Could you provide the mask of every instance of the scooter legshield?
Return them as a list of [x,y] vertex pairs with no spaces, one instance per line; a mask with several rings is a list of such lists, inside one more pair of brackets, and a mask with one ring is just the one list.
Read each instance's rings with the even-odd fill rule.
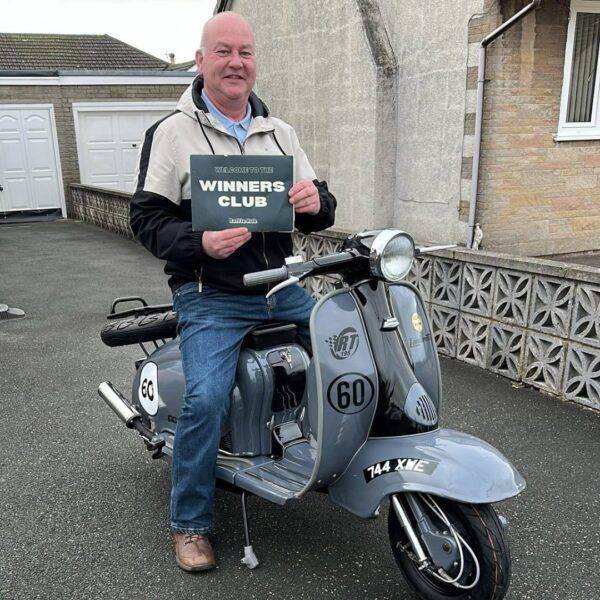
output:
[[515,496],[525,488],[525,481],[508,460],[495,448],[474,436],[448,429],[439,429],[428,433],[389,438],[370,438],[359,451],[341,478],[329,488],[329,495],[332,501],[356,515],[363,518],[373,517],[383,498],[391,494],[406,492],[422,492],[462,502],[475,504],[494,503]]

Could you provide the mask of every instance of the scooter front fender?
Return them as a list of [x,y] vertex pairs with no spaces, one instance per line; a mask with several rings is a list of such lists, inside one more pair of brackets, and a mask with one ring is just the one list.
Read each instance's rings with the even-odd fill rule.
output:
[[357,453],[343,475],[328,489],[331,500],[355,515],[364,518],[373,517],[383,498],[391,494],[406,492],[422,492],[466,503],[480,504],[497,502],[515,496],[525,488],[525,481],[508,460],[492,446],[474,436],[448,429],[440,429],[427,433],[388,438],[369,438]]

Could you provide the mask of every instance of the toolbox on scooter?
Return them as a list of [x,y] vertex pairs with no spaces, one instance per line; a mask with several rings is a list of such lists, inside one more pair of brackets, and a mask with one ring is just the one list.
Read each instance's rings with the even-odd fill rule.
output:
[[[300,345],[292,343],[263,349],[248,347],[242,349],[236,375],[236,385],[232,394],[226,440],[229,447],[227,451],[234,455],[247,456],[269,455],[278,450],[272,442],[279,440],[281,446],[294,438],[294,430],[301,438],[301,423],[305,401],[306,373],[309,362],[308,354]],[[295,333],[295,325],[285,333]]]

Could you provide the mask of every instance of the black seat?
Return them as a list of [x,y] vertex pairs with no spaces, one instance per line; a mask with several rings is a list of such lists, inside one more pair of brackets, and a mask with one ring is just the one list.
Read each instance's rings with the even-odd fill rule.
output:
[[253,328],[245,337],[241,346],[258,350],[262,350],[269,347],[281,344],[289,344],[297,342],[297,328],[295,324],[286,322],[274,322],[259,325]]

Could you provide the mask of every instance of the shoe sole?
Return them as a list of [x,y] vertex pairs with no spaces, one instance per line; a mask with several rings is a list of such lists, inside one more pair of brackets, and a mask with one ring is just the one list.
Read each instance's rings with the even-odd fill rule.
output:
[[176,562],[179,568],[187,572],[199,572],[212,570],[216,567],[215,563],[191,567],[184,564],[180,562],[178,558],[176,558]]

